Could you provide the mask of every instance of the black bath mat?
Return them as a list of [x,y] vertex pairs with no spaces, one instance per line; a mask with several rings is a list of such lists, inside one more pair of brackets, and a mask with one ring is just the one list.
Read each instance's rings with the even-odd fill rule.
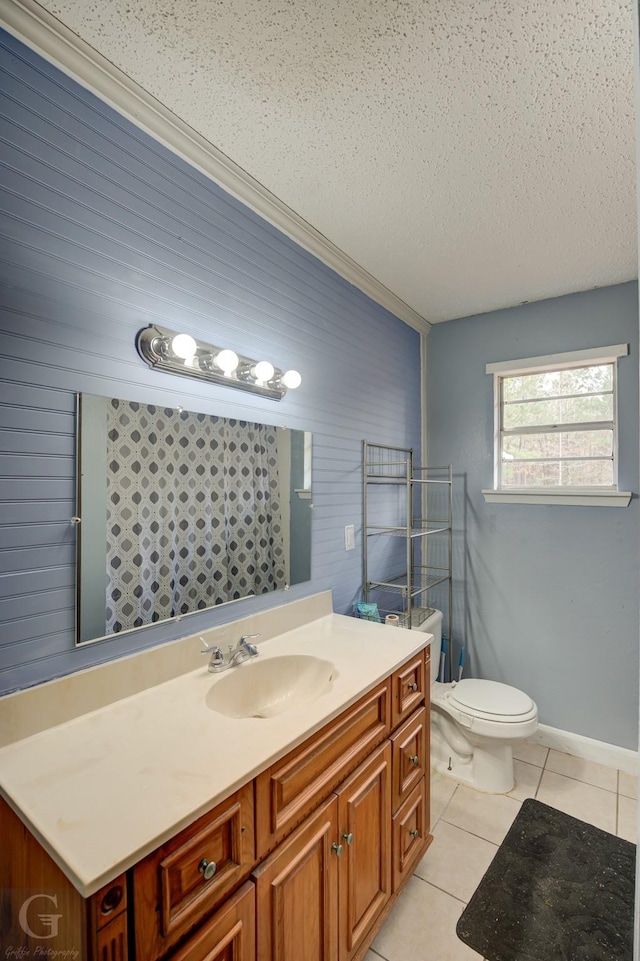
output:
[[524,803],[495,857],[459,920],[456,929],[459,938],[488,961],[632,961],[633,941],[634,887],[636,846],[533,799],[528,799]]

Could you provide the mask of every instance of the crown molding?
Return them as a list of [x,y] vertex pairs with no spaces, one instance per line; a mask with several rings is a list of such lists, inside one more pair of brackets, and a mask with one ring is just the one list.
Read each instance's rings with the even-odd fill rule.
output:
[[342,277],[408,325],[422,333],[428,333],[431,324],[241,168],[42,7],[33,0],[3,0],[0,25],[178,155],[338,273]]

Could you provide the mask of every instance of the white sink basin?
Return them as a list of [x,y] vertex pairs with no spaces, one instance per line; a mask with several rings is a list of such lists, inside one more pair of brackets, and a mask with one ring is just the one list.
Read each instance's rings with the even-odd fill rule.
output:
[[235,718],[267,718],[276,716],[313,702],[331,689],[333,681],[337,676],[337,670],[331,662],[309,655],[293,654],[251,660],[231,669],[217,680],[207,694],[206,705],[213,711]]

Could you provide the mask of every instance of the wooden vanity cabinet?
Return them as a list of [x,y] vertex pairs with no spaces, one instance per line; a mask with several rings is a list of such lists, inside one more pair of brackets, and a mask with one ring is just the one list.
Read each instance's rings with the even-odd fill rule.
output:
[[360,961],[429,843],[429,703],[424,694],[430,667],[422,651],[296,748],[85,901],[42,846],[1,798],[0,825],[3,841],[0,874],[2,947],[34,949],[42,946],[41,931],[32,938],[18,920],[25,890],[56,899],[54,906],[36,905],[34,924],[43,911],[59,915],[59,936],[46,947],[74,951],[85,961],[309,961]]

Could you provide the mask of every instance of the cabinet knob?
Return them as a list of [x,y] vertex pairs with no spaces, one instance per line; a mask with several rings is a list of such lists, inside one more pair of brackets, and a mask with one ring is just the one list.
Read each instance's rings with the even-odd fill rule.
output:
[[410,755],[409,758],[410,762],[415,766],[419,766],[419,757],[416,755]]
[[416,692],[418,689],[418,684],[415,682],[409,682],[408,685],[409,690],[413,691],[411,692]]
[[215,875],[217,868],[216,862],[208,860],[204,857],[198,865],[198,871],[203,874],[205,880],[210,880]]
[[343,847],[341,844],[337,843],[333,843],[331,847],[331,850],[335,853],[337,857],[341,857],[343,853]]
[[347,845],[351,845],[353,842],[354,838],[352,833],[344,832],[342,835],[343,841],[344,839]]
[[122,886],[117,885],[113,887],[105,894],[100,903],[100,912],[104,917],[116,910],[122,901],[124,892]]
[[409,835],[414,839],[419,837],[419,830],[414,828],[409,830]]

